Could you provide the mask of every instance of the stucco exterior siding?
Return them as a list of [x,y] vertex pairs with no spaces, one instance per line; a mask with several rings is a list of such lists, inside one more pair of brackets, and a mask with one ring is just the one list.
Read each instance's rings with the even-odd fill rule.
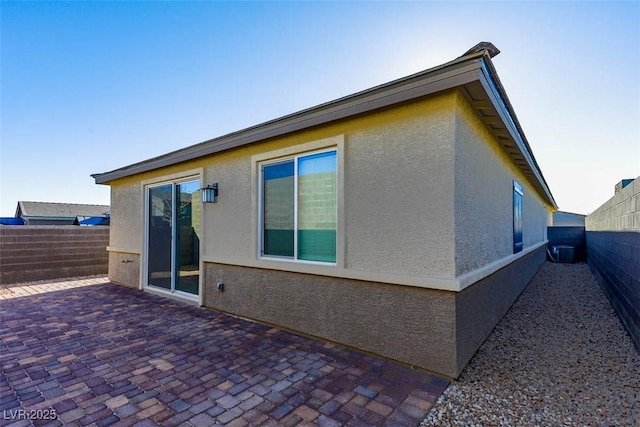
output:
[[294,152],[299,145],[304,153],[305,145],[317,141],[329,141],[319,146],[330,147],[334,138],[344,141],[338,153],[344,164],[338,172],[338,197],[344,200],[342,219],[338,218],[338,245],[344,246],[336,267],[310,267],[315,272],[340,276],[345,270],[453,278],[453,206],[448,196],[453,188],[452,164],[453,156],[451,141],[453,133],[453,94],[448,94],[399,108],[392,112],[383,112],[231,152],[210,158],[205,168],[205,182],[218,182],[220,186],[219,204],[204,207],[204,218],[208,228],[205,233],[204,259],[208,261],[280,269],[299,268],[290,263],[257,259],[259,177],[255,174],[259,166],[251,157],[268,158],[285,149]]
[[144,203],[141,183],[139,179],[130,178],[116,181],[111,184],[111,197],[110,236],[109,245],[110,249],[117,249],[137,253],[141,253],[144,233],[143,218]]
[[[340,343],[434,371],[450,377],[457,377],[484,340],[524,289],[545,261],[545,248],[542,246],[460,292],[454,292],[355,280],[211,263],[205,263],[205,306],[233,314],[277,325]],[[224,283],[224,292],[217,291],[217,283]]]
[[346,267],[350,269],[405,274],[425,275],[436,277],[454,278],[453,235],[454,231],[452,194],[454,182],[453,172],[454,94],[450,93],[393,111],[388,111],[371,116],[361,127],[348,135],[346,145],[345,187],[347,239]]
[[[201,249],[203,261],[340,277],[454,290],[461,288],[455,279],[513,254],[512,182],[515,178],[525,189],[523,216],[524,248],[544,242],[550,213],[546,204],[489,133],[462,96],[455,92],[448,93],[386,111],[250,146],[112,182],[112,250],[144,254],[144,185],[192,176],[199,177],[204,185],[217,181],[220,189],[218,203],[202,206],[203,225]],[[342,210],[338,211],[338,258],[335,266],[321,266],[271,260],[259,257],[259,193],[258,159],[269,158],[270,153],[295,152],[320,141],[320,147],[333,146],[335,140],[341,141],[339,155],[342,165],[338,173],[338,193],[342,200]]]
[[488,131],[472,109],[464,97],[460,95],[456,98],[455,123],[455,267],[456,276],[463,275],[504,258],[513,254],[513,181],[515,180],[524,187],[522,221],[523,219],[523,247],[527,248],[546,241],[546,228],[550,219],[550,209],[530,183]]
[[115,283],[136,289],[140,289],[140,270],[141,266],[140,261],[140,255],[136,253],[109,251],[109,261],[108,274],[109,280]]
[[459,374],[499,321],[506,313],[546,260],[546,247],[542,246],[503,268],[477,282],[456,294],[456,365],[459,370],[454,377]]
[[[435,371],[450,376],[457,374],[455,347],[455,292],[450,292],[304,274],[210,263],[205,263],[205,305],[226,312],[286,327],[301,332],[341,343]],[[216,288],[217,281],[224,282],[224,292],[219,292]]]
[[[390,283],[414,283],[442,288],[455,287],[454,279],[453,206],[453,146],[455,93],[444,94],[397,108],[272,140],[111,182],[112,190],[112,236],[110,246],[111,251],[140,253],[144,257],[145,186],[191,176],[200,177],[204,186],[215,181],[219,186],[218,203],[202,206],[203,225],[201,248],[203,261],[294,271],[305,270],[314,274],[370,280],[375,279]],[[258,164],[255,160],[283,150],[294,152],[318,141],[329,141],[320,146],[332,146],[334,140],[342,141],[339,151],[338,192],[344,203],[339,213],[337,237],[339,259],[334,266],[322,266],[258,259]]]
[[[94,176],[97,183],[112,185],[112,198],[109,276],[114,282],[311,335],[454,377],[458,376],[470,358],[531,279],[545,259],[546,233],[555,203],[490,59],[500,51],[485,41],[448,63],[342,98],[128,166]],[[216,183],[218,191],[216,203],[201,203],[197,183],[204,187]],[[149,220],[148,203],[155,209]]]

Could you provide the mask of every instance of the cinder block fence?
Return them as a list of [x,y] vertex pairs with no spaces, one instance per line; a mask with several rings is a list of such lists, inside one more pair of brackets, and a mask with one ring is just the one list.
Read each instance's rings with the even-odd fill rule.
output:
[[108,254],[106,248],[109,243],[109,227],[51,226],[0,226],[0,284],[16,283],[30,281],[102,274],[106,274],[108,269]]
[[640,176],[619,192],[586,218],[586,237],[588,253],[588,261],[599,279],[604,291],[618,315],[622,323],[629,333],[636,347],[640,353]]

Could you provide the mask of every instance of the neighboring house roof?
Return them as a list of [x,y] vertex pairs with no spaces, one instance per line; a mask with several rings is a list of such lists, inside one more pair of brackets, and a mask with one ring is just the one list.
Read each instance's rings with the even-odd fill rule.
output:
[[1,219],[0,217],[0,225],[24,225],[24,220],[21,218],[6,217],[2,217]]
[[17,207],[15,217],[20,218],[59,219],[66,219],[75,220],[77,216],[104,216],[109,214],[110,210],[110,205],[104,205],[79,204],[63,203],[37,202],[27,201],[19,201]]
[[107,184],[113,180],[172,165],[303,130],[426,97],[450,89],[461,88],[472,106],[490,131],[544,199],[557,210],[557,205],[544,178],[491,60],[499,51],[492,43],[481,42],[454,60],[418,73],[270,121],[137,163],[108,172],[91,175],[97,184]]
[[586,215],[575,213],[563,211],[557,211],[552,213],[553,225],[556,226],[585,226],[585,221]]
[[102,225],[106,226],[110,225],[110,218],[107,216],[77,216],[74,221],[73,225],[87,226],[91,226]]

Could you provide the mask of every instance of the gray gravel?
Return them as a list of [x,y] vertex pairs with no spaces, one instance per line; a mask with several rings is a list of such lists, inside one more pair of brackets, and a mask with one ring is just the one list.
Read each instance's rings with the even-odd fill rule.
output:
[[555,264],[547,262],[493,331],[462,373],[459,379],[451,384],[420,426],[640,426],[640,357],[587,264]]

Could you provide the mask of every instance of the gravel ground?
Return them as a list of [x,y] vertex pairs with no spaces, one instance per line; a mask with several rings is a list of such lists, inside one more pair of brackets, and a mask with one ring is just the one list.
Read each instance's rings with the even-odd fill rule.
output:
[[486,340],[458,379],[451,384],[420,426],[640,426],[640,358],[587,264],[555,264],[547,262]]

